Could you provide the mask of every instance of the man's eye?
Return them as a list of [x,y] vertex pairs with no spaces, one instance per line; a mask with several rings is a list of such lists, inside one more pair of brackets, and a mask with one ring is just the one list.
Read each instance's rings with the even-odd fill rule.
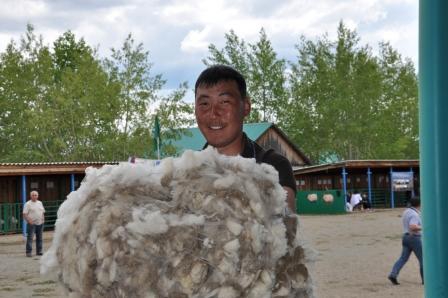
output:
[[208,108],[209,104],[208,102],[202,102],[198,103],[199,107],[203,109],[206,108]]

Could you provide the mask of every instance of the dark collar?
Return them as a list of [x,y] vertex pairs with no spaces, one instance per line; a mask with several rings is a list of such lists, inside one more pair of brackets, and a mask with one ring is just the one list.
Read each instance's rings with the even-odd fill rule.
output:
[[243,131],[243,150],[241,154],[242,157],[249,158],[256,158],[256,148],[255,144],[252,140],[248,138],[246,134]]

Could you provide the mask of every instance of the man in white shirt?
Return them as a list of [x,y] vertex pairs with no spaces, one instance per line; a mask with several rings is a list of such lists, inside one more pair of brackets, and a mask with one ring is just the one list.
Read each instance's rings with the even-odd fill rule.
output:
[[358,209],[362,210],[362,198],[359,192],[357,191],[355,191],[352,195],[350,201],[350,205],[352,206],[352,210]]
[[33,235],[36,234],[36,255],[42,255],[42,236],[44,220],[45,220],[44,216],[45,210],[41,201],[37,200],[39,195],[37,191],[31,191],[30,196],[31,200],[27,201],[24,206],[23,211],[23,217],[27,223],[27,231],[26,254],[27,258],[32,256],[32,249]]

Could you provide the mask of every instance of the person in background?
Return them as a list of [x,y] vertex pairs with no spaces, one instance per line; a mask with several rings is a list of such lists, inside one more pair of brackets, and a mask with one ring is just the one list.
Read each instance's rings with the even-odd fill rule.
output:
[[287,204],[289,208],[286,213],[295,212],[295,202],[296,184],[291,165],[288,159],[273,150],[265,150],[247,136],[243,131],[243,123],[245,118],[250,114],[251,108],[251,102],[246,89],[246,82],[243,76],[236,70],[230,66],[220,65],[215,65],[207,68],[199,75],[195,85],[195,114],[198,127],[205,138],[207,142],[204,147],[211,146],[217,149],[219,153],[230,156],[240,155],[247,158],[255,158],[257,163],[266,163],[271,165],[279,172],[279,182],[285,190],[287,194]]
[[32,256],[32,249],[33,239],[34,233],[36,236],[36,255],[42,255],[43,251],[42,237],[43,229],[43,225],[45,220],[44,216],[45,210],[41,201],[38,200],[39,195],[37,191],[31,191],[30,196],[30,200],[25,203],[23,210],[23,216],[27,223],[27,230],[26,253],[27,258]]
[[421,237],[422,231],[422,226],[420,212],[420,197],[414,197],[410,199],[410,206],[403,212],[402,219],[404,233],[402,237],[402,250],[400,258],[395,263],[388,277],[389,280],[395,285],[399,285],[397,278],[401,269],[407,262],[413,251],[418,260],[420,268],[420,273],[422,284],[424,283],[423,272],[422,245]]
[[352,205],[352,210],[359,209],[359,210],[363,210],[362,199],[361,195],[360,195],[359,191],[355,190],[351,196],[350,201],[351,207]]
[[364,210],[369,210],[367,211],[371,210],[371,204],[368,198],[368,194],[364,192],[361,196],[362,196],[362,205]]

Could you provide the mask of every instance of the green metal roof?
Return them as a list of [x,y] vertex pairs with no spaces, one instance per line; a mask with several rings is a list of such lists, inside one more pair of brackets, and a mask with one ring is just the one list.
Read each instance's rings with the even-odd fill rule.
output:
[[[181,137],[182,138],[171,143],[177,148],[179,153],[189,149],[198,151],[202,149],[206,141],[199,129],[197,127],[187,128],[188,132]],[[243,131],[247,134],[249,138],[255,141],[274,124],[266,122],[264,123],[249,123],[243,125]]]

